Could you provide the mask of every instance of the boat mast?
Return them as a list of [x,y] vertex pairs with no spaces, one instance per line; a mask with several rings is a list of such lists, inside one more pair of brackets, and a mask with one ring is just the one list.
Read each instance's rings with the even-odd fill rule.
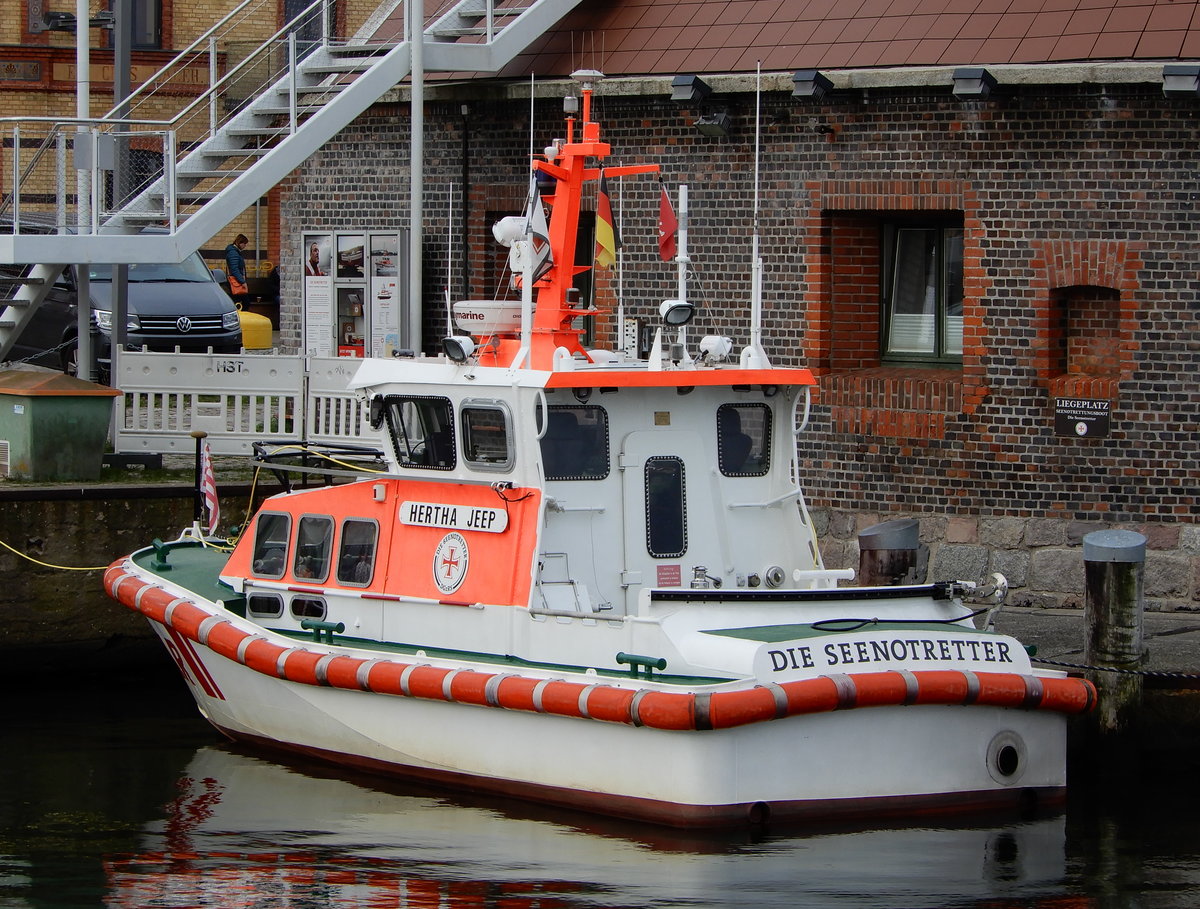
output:
[[[523,262],[521,283],[522,301],[521,340],[500,336],[490,339],[479,356],[480,364],[545,370],[570,369],[575,354],[591,360],[580,342],[582,331],[571,324],[579,317],[593,312],[573,299],[574,278],[594,265],[574,265],[584,183],[599,179],[600,168],[587,166],[591,157],[602,161],[610,155],[611,147],[600,139],[600,124],[592,119],[592,101],[596,83],[604,76],[596,70],[579,70],[571,75],[581,88],[582,103],[578,125],[573,104],[566,105],[565,138],[555,140],[545,150],[545,159],[532,160],[533,205],[549,204],[551,211],[547,232],[552,265],[534,281],[529,261]],[[614,177],[658,172],[658,164],[611,167],[604,172]],[[520,241],[526,261],[532,257],[532,241],[527,224],[524,238]],[[543,197],[536,188],[538,174],[543,175],[543,183],[553,182],[554,190]]]

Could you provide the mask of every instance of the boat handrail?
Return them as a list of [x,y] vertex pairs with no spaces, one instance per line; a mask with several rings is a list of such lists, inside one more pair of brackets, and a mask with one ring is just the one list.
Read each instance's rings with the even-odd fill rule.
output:
[[556,512],[589,512],[602,513],[607,510],[607,505],[566,505],[556,498],[547,496],[547,511]]
[[628,617],[624,614],[614,612],[610,610],[587,612],[582,612],[575,610],[550,609],[530,606],[528,610],[529,614],[538,616],[589,619],[595,620],[599,619],[613,621],[623,621]]
[[804,386],[804,410],[799,425],[796,424],[795,416],[799,405],[799,395],[793,404],[792,424],[794,425],[793,440],[801,433],[805,431],[810,418],[811,400],[811,386]]
[[[358,599],[443,606],[481,610],[486,608],[485,604],[425,597],[403,594],[380,593],[367,589],[354,589],[320,583],[307,583],[299,587],[294,581],[270,579],[249,576],[245,578],[246,586],[268,590],[288,591],[295,592],[301,590],[327,596],[331,594]],[[360,642],[355,646],[365,646],[370,649],[369,642],[365,645]],[[254,618],[248,620],[259,624]],[[279,631],[280,629],[273,628],[268,630]]]
[[730,502],[727,507],[732,508],[761,508],[770,507],[790,498],[797,497],[803,498],[803,493],[801,487],[797,486],[787,492],[772,499],[760,502]]
[[536,425],[538,413],[542,415],[541,423],[535,436],[536,441],[541,441],[544,437],[548,429],[548,404],[545,393],[544,388],[536,388],[535,412],[535,423]]

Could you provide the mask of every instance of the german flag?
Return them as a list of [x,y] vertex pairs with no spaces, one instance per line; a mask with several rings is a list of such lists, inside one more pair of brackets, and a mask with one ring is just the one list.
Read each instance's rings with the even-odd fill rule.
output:
[[619,241],[604,172],[601,171],[596,211],[595,235],[596,241],[595,258],[598,265],[610,267],[614,264]]

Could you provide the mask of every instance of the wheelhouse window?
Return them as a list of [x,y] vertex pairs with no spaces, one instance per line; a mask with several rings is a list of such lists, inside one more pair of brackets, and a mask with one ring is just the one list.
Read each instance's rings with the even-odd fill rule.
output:
[[376,552],[378,536],[378,525],[374,520],[348,519],[342,525],[338,562],[337,580],[341,583],[352,585],[367,585],[372,581],[376,560]]
[[290,518],[288,514],[274,513],[260,513],[256,522],[255,541],[252,557],[251,570],[257,576],[268,578],[281,578],[286,567],[288,543],[290,535]]
[[724,404],[718,408],[717,417],[718,464],[723,475],[732,477],[745,476],[762,476],[768,472],[771,435],[771,411],[764,403]]
[[548,408],[546,431],[540,442],[541,452],[546,480],[601,480],[609,475],[609,446],[607,412],[599,405],[555,405]]
[[683,460],[676,457],[652,457],[647,460],[644,471],[645,491],[647,546],[649,554],[656,558],[675,558],[684,555],[687,549],[685,479]]
[[468,464],[476,469],[495,470],[510,470],[513,463],[513,445],[507,409],[498,404],[482,404],[463,402],[460,413],[463,458]]
[[963,230],[961,226],[945,224],[889,224],[884,228],[883,322],[883,355],[885,360],[922,360],[961,363],[963,323]]
[[419,397],[391,396],[385,399],[383,413],[395,453],[401,466],[411,468],[449,470],[456,466],[453,409],[449,399],[438,397]]
[[295,559],[293,570],[295,577],[304,579],[323,580],[328,577],[333,533],[333,521],[331,517],[307,515],[300,518],[297,535]]

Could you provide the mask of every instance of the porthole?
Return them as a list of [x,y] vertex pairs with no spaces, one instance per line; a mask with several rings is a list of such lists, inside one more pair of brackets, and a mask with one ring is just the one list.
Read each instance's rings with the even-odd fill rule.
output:
[[283,614],[283,601],[281,596],[277,594],[255,593],[248,596],[247,601],[247,613],[252,618],[280,618]]
[[1022,738],[1014,732],[1006,731],[998,734],[992,739],[988,747],[986,759],[989,774],[997,783],[1007,786],[1015,784],[1023,777],[1028,760],[1027,748]]
[[291,601],[291,613],[295,618],[325,620],[327,609],[324,599],[318,597],[304,596],[296,596]]

